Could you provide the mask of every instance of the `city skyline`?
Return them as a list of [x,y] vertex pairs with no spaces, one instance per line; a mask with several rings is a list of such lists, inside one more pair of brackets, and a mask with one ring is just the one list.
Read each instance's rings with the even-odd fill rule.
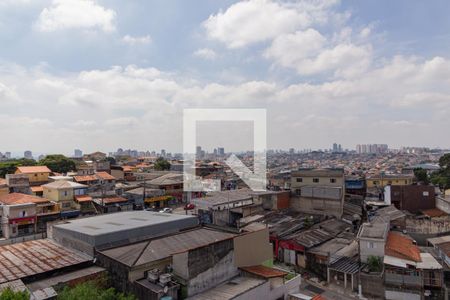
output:
[[[450,127],[450,104],[448,78],[450,74],[449,44],[446,38],[450,24],[446,14],[450,5],[447,1],[437,1],[432,6],[418,1],[408,2],[409,12],[405,14],[403,2],[382,4],[378,1],[270,1],[222,2],[203,0],[195,6],[183,1],[165,3],[140,1],[125,4],[120,1],[7,0],[0,3],[0,100],[2,107],[0,114],[0,131],[5,137],[1,145],[12,152],[30,149],[37,153],[53,152],[70,153],[77,147],[88,152],[100,149],[115,149],[121,145],[142,149],[149,147],[176,152],[182,152],[182,110],[188,108],[267,108],[268,148],[328,148],[330,143],[338,140],[343,146],[384,142],[395,148],[405,145],[449,148],[450,140],[441,138],[440,130]],[[205,139],[235,151],[251,138],[251,130],[232,127],[217,134],[216,128],[203,131]],[[425,15],[434,20],[432,26],[423,22]]]

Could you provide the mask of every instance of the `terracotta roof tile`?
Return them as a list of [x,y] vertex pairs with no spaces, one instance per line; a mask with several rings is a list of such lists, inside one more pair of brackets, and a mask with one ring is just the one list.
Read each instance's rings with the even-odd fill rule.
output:
[[97,171],[96,176],[99,177],[104,180],[116,180],[116,178],[108,173],[103,171],[104,172],[98,172]]
[[[108,198],[104,198],[103,201],[103,203],[108,204],[113,203],[118,203],[125,202],[129,201],[125,198],[121,197],[106,197]],[[100,204],[101,202],[102,200],[100,200]]]
[[387,255],[403,259],[411,260],[416,262],[420,262],[421,260],[420,254],[420,250],[417,245],[414,244],[412,239],[399,233],[395,232],[389,232],[385,248],[385,252]]
[[41,186],[32,186],[31,189],[32,192],[43,192],[43,187]]
[[16,168],[21,173],[25,174],[34,173],[51,173],[51,170],[46,166],[21,166]]
[[81,175],[79,176],[74,176],[74,180],[77,182],[96,181],[97,179],[98,181],[97,177],[96,177],[92,175]]
[[254,266],[242,267],[240,269],[246,272],[266,278],[280,277],[284,276],[288,274],[287,272],[282,271],[272,268],[260,265],[259,265]]
[[30,203],[36,203],[36,204],[40,203],[44,203],[50,201],[47,199],[38,197],[30,195],[19,193],[10,193],[12,194],[8,194],[0,196],[0,203],[7,205],[23,204]]
[[93,198],[91,196],[87,195],[76,195],[75,198],[76,201],[81,202],[88,202],[93,200]]

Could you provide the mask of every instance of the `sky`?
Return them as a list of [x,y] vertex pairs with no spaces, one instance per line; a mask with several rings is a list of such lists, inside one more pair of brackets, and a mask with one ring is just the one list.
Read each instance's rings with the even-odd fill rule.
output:
[[[265,108],[267,112],[267,147],[271,149],[329,149],[334,142],[353,150],[356,144],[385,143],[394,148],[405,146],[450,147],[450,1],[330,0],[285,1],[253,0],[243,2],[208,0],[187,1],[179,0],[152,1],[144,0],[0,0],[0,151],[72,154],[75,147],[87,152],[99,150],[108,152],[119,148],[182,152],[183,110],[191,108]],[[220,146],[232,151],[247,150],[253,138],[251,124],[217,124],[206,122],[199,128],[197,143],[208,149]]]

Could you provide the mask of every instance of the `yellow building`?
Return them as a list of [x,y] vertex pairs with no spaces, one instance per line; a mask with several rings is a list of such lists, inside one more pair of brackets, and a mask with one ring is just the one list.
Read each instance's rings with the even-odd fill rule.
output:
[[1,178],[0,179],[0,196],[3,195],[7,194],[9,193],[9,189],[5,179]]
[[377,175],[371,176],[366,178],[366,185],[368,189],[371,188],[383,188],[387,185],[412,185],[414,176],[412,175],[407,175],[399,174],[397,175]]
[[74,189],[81,189],[86,188],[86,186],[75,182],[67,181],[59,180],[61,181],[56,181],[46,184],[42,186],[43,190],[43,197],[49,200],[54,201],[59,204],[61,211],[73,210],[77,207],[74,201]]
[[29,177],[29,181],[31,186],[40,185],[49,181],[48,177],[50,176],[51,171],[48,167],[44,166],[20,166],[22,167],[17,167],[15,174],[25,174]]

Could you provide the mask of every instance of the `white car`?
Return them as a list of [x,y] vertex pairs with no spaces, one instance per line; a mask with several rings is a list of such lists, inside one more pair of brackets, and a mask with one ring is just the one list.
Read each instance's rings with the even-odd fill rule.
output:
[[165,208],[159,211],[161,213],[172,213],[172,209],[170,208]]

